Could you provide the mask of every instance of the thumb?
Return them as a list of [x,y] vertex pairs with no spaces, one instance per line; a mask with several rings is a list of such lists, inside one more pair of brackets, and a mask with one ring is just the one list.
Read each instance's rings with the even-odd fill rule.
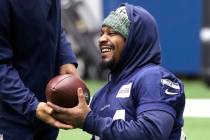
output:
[[85,94],[84,96],[82,88],[78,88],[77,93],[78,97],[79,105],[83,105],[86,104]]
[[46,109],[45,110],[48,114],[52,114],[53,113],[53,109],[47,105]]
[[43,105],[43,110],[48,114],[52,114],[53,110],[52,108],[45,103]]
[[37,117],[38,116],[44,113],[44,114],[48,113],[46,114],[52,114],[53,110],[52,108],[45,103],[44,102],[40,102],[37,107],[36,112]]

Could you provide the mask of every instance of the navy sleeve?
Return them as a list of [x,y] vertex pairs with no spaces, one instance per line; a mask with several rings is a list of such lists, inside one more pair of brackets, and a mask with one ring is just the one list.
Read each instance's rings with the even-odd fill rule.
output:
[[20,114],[24,115],[27,119],[32,121],[34,119],[35,115],[36,108],[39,102],[32,92],[26,87],[25,86],[20,78],[18,73],[14,68],[12,64],[13,58],[13,49],[10,42],[9,43],[9,39],[11,36],[11,27],[10,29],[11,24],[9,4],[9,0],[1,0],[0,3],[0,102],[6,104],[12,108]]
[[73,51],[72,50],[70,43],[70,42],[67,41],[65,34],[62,28],[60,36],[60,41],[59,56],[59,66],[62,66],[64,64],[70,63],[75,65],[77,67],[78,64],[77,63],[76,57]]
[[148,70],[136,83],[135,81],[134,88],[134,96],[137,100],[137,105],[138,107],[136,112],[141,113],[145,111],[154,110],[158,110],[167,112],[173,116],[175,118],[177,114],[177,112],[179,112],[183,111],[184,106],[185,102],[184,89],[182,82],[178,79],[172,74],[163,70],[157,71],[152,70]]
[[136,121],[132,120],[128,122],[129,121],[119,120],[114,120],[111,118],[104,118],[100,117],[92,111],[88,114],[86,118],[85,123],[83,130],[88,132],[94,135],[101,137],[106,140],[141,140],[168,140],[170,134],[173,127],[174,119],[170,114],[162,111],[147,111],[138,116]]

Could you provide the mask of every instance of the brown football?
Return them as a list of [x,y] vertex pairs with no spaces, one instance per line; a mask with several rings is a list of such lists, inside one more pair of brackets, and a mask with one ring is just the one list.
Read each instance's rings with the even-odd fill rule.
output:
[[78,103],[77,89],[81,87],[86,98],[86,102],[89,103],[90,97],[90,95],[89,90],[84,81],[77,77],[69,74],[64,74],[66,75],[59,75],[51,79],[48,83],[46,87],[46,91],[45,93],[48,101],[49,101],[59,106],[69,108],[75,107]]

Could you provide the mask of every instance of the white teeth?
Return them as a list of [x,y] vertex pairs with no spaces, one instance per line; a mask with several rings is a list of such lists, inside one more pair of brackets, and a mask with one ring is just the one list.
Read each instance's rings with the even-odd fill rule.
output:
[[105,48],[101,49],[102,54],[103,53],[107,52],[111,52],[111,49],[109,48]]

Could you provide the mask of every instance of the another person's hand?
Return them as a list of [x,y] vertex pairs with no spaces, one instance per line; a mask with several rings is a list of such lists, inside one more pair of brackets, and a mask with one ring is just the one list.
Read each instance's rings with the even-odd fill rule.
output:
[[61,66],[60,69],[60,73],[61,75],[66,74],[71,74],[79,77],[79,75],[76,68],[74,64],[65,64]]
[[77,92],[78,94],[78,98],[79,102],[77,106],[72,108],[66,108],[60,107],[56,105],[49,102],[47,104],[53,109],[53,113],[52,113],[54,117],[60,121],[72,126],[72,128],[82,128],[84,123],[84,121],[87,115],[91,110],[89,106],[88,106],[86,102],[85,97],[81,88],[78,88]]
[[37,107],[36,112],[36,117],[48,124],[55,127],[65,129],[69,129],[73,128],[71,126],[58,121],[58,120],[55,119],[51,116],[53,109],[46,104],[47,103],[41,102],[40,102]]

